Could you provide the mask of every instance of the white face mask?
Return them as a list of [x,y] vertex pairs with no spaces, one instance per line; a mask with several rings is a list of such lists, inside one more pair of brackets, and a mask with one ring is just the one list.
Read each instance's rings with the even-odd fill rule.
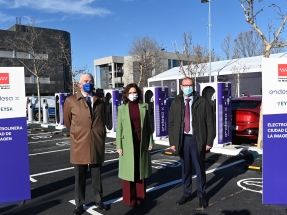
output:
[[132,101],[136,101],[138,97],[138,95],[136,94],[129,94],[128,97],[129,100]]

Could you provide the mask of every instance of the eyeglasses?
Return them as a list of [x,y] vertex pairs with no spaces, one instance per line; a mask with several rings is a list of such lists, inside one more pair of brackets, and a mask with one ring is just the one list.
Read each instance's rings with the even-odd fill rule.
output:
[[184,87],[192,87],[192,85],[181,85]]

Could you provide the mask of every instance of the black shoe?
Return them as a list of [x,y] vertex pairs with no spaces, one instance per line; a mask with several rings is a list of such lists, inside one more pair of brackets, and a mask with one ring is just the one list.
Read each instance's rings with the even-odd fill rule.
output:
[[137,201],[137,205],[141,207],[142,206],[145,204],[145,201]]
[[76,207],[73,212],[74,215],[80,215],[84,212],[83,207],[84,206],[79,206],[81,207]]
[[129,205],[130,208],[135,209],[137,205],[138,204],[132,204],[134,205]]
[[206,200],[205,197],[199,197],[199,207],[205,208],[209,205],[208,204]]
[[95,203],[95,207],[100,210],[105,211],[107,211],[107,207],[104,203],[100,202],[101,203]]
[[182,195],[181,199],[180,199],[175,203],[178,205],[182,205],[191,200],[190,197],[189,195],[189,197],[183,196]]

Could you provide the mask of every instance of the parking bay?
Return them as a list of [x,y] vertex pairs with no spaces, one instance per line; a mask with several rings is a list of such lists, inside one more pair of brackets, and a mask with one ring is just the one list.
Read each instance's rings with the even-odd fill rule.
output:
[[[206,165],[207,177],[207,196],[210,206],[202,211],[198,206],[198,200],[196,196],[196,178],[193,179],[193,200],[182,206],[178,206],[174,203],[182,196],[181,179],[181,165],[178,157],[162,154],[168,146],[156,145],[152,151],[152,167],[153,173],[147,180],[147,199],[144,207],[132,209],[122,204],[121,197],[121,180],[117,177],[118,171],[118,155],[116,151],[116,147],[113,145],[114,139],[107,137],[106,144],[105,163],[103,164],[102,173],[104,196],[103,201],[108,204],[110,209],[105,212],[97,211],[93,206],[90,175],[88,176],[86,194],[86,200],[87,210],[84,214],[169,214],[229,214],[233,213],[244,214],[286,214],[284,209],[273,206],[261,205],[262,193],[262,173],[259,171],[254,171],[243,168],[246,164],[245,160],[239,157],[208,153]],[[54,131],[28,130],[29,144],[30,176],[32,200],[27,200],[24,204],[0,209],[0,214],[71,214],[73,209],[74,174],[73,167],[69,161],[69,136],[64,136],[66,132],[50,133]]]

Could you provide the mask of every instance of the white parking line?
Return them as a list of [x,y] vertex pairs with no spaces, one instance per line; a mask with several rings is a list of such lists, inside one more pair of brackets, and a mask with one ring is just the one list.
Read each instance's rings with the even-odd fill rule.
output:
[[46,134],[50,133],[48,134],[51,134],[51,132],[40,132],[42,133],[32,134],[28,134],[28,136],[41,135]]
[[[97,213],[99,212],[92,210],[97,208],[95,207],[97,206],[90,206],[90,207],[83,205],[83,209],[87,212],[93,215],[103,215],[100,213]],[[75,201],[74,200],[70,200],[69,202],[75,205]]]
[[[179,180],[172,181],[158,186],[152,187],[147,189],[146,192],[152,192],[169,186],[180,183],[183,180],[181,179],[177,179]],[[206,171],[206,174],[209,174],[214,172],[217,171],[224,169],[237,164],[246,161],[243,159],[238,161],[222,166]],[[104,202],[106,204],[111,204],[120,201],[122,201],[122,197],[118,198],[117,198]],[[196,178],[196,175],[193,175],[192,178]]]
[[44,175],[53,173],[58,172],[69,170],[75,168],[73,167],[68,167],[70,168],[66,168],[52,171],[40,173],[32,175],[30,175],[30,181],[32,182],[36,182],[38,181],[32,178],[34,177]]
[[[30,175],[30,181],[33,182],[37,182],[37,180],[33,178],[37,176],[45,175],[53,173],[60,172],[72,169],[75,167],[70,167],[68,168],[67,168],[56,170],[40,173],[32,175]],[[116,161],[120,158],[117,158],[113,159],[104,161],[104,163],[105,163],[111,162]],[[156,152],[165,150],[167,149],[159,149],[161,150],[156,150],[151,152],[151,154],[156,153]],[[56,151],[47,152],[45,153],[50,153],[59,151],[61,150],[54,150]],[[36,155],[41,153],[36,153],[38,154],[30,154],[32,155]],[[63,149],[66,150],[70,150],[68,149]]]
[[39,155],[43,154],[47,154],[57,152],[66,151],[71,149],[69,148],[70,149],[66,149],[51,151],[46,152],[31,154],[28,155],[30,156]]
[[113,143],[114,141],[113,142],[109,142],[105,143],[105,145]]
[[28,144],[31,144],[45,142],[49,142],[59,140],[67,140],[70,138],[68,137],[64,137],[60,139],[55,139],[47,140],[32,142],[28,142]]
[[[32,175],[30,175],[30,181],[32,182],[36,182],[38,181],[32,178],[34,177],[44,175],[45,175],[53,173],[58,172],[69,170],[74,168],[75,167],[70,167],[68,168],[67,168],[56,170],[45,172]],[[105,163],[114,161],[118,160],[118,158],[116,159],[106,160]]]

